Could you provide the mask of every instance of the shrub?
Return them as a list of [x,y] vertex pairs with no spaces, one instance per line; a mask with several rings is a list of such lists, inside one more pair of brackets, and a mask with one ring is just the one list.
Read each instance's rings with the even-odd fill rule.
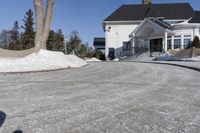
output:
[[193,47],[200,48],[200,42],[199,37],[195,36],[195,37],[191,45],[191,47]]

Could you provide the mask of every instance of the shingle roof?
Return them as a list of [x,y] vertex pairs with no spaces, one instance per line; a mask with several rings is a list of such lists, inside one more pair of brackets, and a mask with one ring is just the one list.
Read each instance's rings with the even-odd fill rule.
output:
[[192,17],[194,12],[193,9],[189,3],[173,3],[169,4],[145,4],[127,5],[123,5],[120,7],[118,9],[105,19],[105,21],[124,21],[139,20],[143,20],[144,18],[153,17],[163,17],[166,19],[188,19]]
[[99,45],[104,46],[105,46],[105,38],[101,37],[98,37],[94,38],[93,46]]
[[200,23],[200,11],[195,11],[194,14],[193,18],[188,22],[190,23]]
[[166,29],[167,29],[171,30],[172,28],[172,26],[168,23],[162,20],[158,19],[150,19],[151,21]]

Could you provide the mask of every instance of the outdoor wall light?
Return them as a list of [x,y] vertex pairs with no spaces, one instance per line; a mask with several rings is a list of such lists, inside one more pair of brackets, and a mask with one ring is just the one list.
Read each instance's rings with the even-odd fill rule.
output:
[[106,31],[110,32],[111,27],[110,25]]

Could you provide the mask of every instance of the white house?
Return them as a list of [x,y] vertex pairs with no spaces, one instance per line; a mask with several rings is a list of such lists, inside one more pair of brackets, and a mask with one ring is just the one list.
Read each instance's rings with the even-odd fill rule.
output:
[[148,51],[152,55],[167,51],[169,49],[175,49],[179,48],[182,49],[187,48],[195,36],[200,36],[200,11],[195,11],[189,3],[180,3],[158,4],[149,4],[150,0],[143,0],[143,4],[127,5],[123,5],[115,11],[103,21],[103,28],[105,32],[105,54],[106,58],[112,58],[128,55],[136,54],[141,52]]

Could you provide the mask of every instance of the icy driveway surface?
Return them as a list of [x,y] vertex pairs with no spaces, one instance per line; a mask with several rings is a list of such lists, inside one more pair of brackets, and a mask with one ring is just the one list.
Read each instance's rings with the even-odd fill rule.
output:
[[1,133],[11,133],[15,130],[20,130],[26,133],[76,133],[81,132],[86,133],[105,132],[109,133],[128,132],[133,133],[148,132],[157,133],[168,132],[172,133],[199,132],[200,128],[200,73],[195,71],[179,67],[155,64],[149,64],[120,62],[118,63],[93,63],[88,66],[78,69],[72,69],[61,71],[27,74],[0,75],[0,110],[6,114],[6,118],[0,130]]

